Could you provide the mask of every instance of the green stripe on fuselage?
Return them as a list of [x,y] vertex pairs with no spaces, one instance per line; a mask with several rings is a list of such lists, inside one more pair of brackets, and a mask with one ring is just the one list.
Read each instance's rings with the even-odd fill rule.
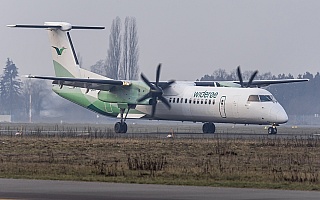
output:
[[[113,117],[117,117],[120,112],[120,110],[117,103],[112,103],[104,102],[92,96],[83,93],[80,88],[75,88],[67,86],[63,86],[60,90],[60,85],[54,85],[52,89],[56,93],[60,96],[66,99],[83,107],[98,113],[102,115]],[[134,109],[130,109],[129,113],[132,114],[142,114],[142,113]]]
[[119,114],[119,110],[116,106],[109,105],[108,104],[109,108],[111,106],[111,107],[112,108],[107,110],[106,105],[106,103],[99,100],[98,99],[88,95],[82,93],[80,88],[71,88],[67,86],[65,86],[61,88],[57,85],[56,85],[51,89],[60,96],[66,99],[83,107],[91,110],[98,113],[106,116],[115,117]]

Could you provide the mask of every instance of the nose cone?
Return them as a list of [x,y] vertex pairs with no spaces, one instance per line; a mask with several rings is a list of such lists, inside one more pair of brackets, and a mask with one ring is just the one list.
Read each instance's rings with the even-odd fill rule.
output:
[[286,123],[288,121],[288,117],[287,114],[283,108],[279,103],[278,103],[274,105],[271,110],[270,115],[271,119],[270,120],[271,123],[275,123],[279,124]]
[[286,123],[288,120],[288,116],[283,108],[282,110],[278,111],[276,115],[277,124],[278,123]]

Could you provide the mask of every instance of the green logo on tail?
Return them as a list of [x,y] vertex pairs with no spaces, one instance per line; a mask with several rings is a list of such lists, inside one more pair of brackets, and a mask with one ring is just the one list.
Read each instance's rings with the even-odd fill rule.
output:
[[61,53],[67,48],[63,47],[59,49],[58,47],[52,46],[56,51],[59,56],[63,54]]

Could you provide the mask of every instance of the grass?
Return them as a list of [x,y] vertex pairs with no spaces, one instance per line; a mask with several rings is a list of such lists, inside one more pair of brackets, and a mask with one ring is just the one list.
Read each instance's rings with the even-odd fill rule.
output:
[[305,190],[320,190],[320,153],[320,138],[292,137],[288,138],[272,137],[261,137],[257,139],[237,139],[216,137],[211,139],[199,138],[178,139],[152,138],[103,138],[87,136],[79,137],[30,135],[21,137],[5,136],[0,136],[0,178],[24,178],[62,180],[97,181],[139,183],[212,186],[263,188]]

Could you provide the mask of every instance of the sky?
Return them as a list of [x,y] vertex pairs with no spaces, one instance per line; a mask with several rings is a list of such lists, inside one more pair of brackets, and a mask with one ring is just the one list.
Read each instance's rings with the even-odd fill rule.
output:
[[4,67],[8,56],[19,68],[20,75],[54,75],[51,55],[51,51],[46,32],[40,29],[16,29],[6,28],[7,24],[42,24],[47,21],[65,21],[74,25],[105,26],[106,30],[72,30],[71,34],[76,51],[80,52],[83,62],[83,66],[88,68],[101,59],[105,59],[107,54],[110,29],[112,20],[119,16],[123,23],[126,16],[135,17],[137,22],[140,54],[139,61],[140,70],[151,80],[155,80],[155,72],[158,64],[162,62],[161,80],[196,80],[207,74],[211,75],[213,71],[220,68],[230,72],[240,65],[242,70],[258,70],[262,73],[269,72],[273,74],[290,73],[296,76],[307,71],[314,74],[320,70],[320,11],[320,1],[284,0],[251,1],[179,0],[116,0],[112,1],[104,0],[50,0],[30,0],[26,1],[14,0],[0,0],[0,41],[2,48],[0,48],[0,64]]

